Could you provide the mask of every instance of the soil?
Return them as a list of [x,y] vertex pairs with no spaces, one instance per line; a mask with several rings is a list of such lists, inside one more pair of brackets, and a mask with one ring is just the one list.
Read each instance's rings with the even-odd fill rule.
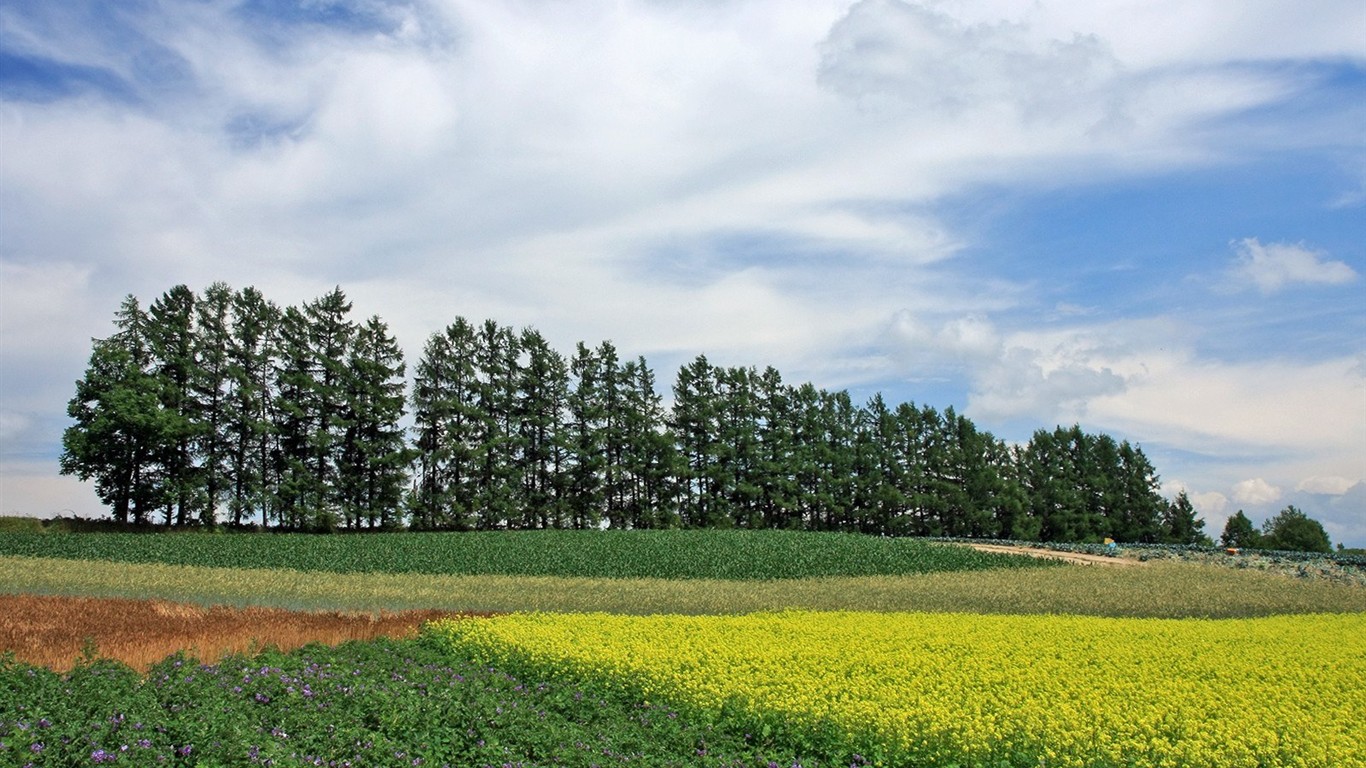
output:
[[311,643],[335,644],[351,640],[413,636],[425,622],[440,618],[472,615],[432,609],[382,613],[302,612],[262,608],[209,607],[165,601],[56,596],[0,595],[0,653],[13,652],[19,661],[66,672],[87,655],[118,660],[140,671],[180,650],[210,664],[227,655],[269,647],[287,651]]
[[1112,556],[1060,551],[1033,547],[986,544],[967,544],[972,548],[987,552],[1018,554],[1041,558],[1061,560],[1074,563],[1113,566],[1140,566],[1145,564],[1143,561],[1116,556]]

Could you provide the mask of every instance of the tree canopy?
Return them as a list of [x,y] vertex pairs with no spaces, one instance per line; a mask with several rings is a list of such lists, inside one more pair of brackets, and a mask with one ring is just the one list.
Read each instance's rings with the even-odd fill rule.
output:
[[[1138,446],[1071,425],[1037,430],[1024,445],[1009,445],[950,408],[887,402],[878,394],[860,406],[845,392],[786,382],[775,368],[716,366],[703,354],[679,368],[667,400],[644,358],[625,359],[610,341],[578,345],[569,357],[553,349],[538,331],[458,318],[428,338],[409,382],[401,348],[381,319],[353,320],[351,303],[340,288],[301,306],[279,307],[254,288],[234,290],[219,282],[200,295],[176,285],[144,311],[131,295],[118,309],[113,336],[94,342],[89,366],[68,407],[73,422],[64,435],[61,471],[91,481],[117,521],[275,526],[295,530],[402,527],[426,529],[727,527],[857,531],[880,534],[1031,539],[1049,541],[1209,542],[1187,496],[1163,500],[1154,467]],[[1287,519],[1274,529],[1277,537],[1299,536],[1303,523]]]

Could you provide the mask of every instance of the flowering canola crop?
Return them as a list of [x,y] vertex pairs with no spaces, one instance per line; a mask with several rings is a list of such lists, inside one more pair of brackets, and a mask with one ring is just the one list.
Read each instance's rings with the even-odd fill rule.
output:
[[1089,617],[791,611],[737,616],[630,616],[599,614],[514,614],[487,620],[438,622],[428,631],[494,661],[584,677],[758,729],[776,723],[790,732],[831,734],[847,751],[879,756],[888,765],[1207,766],[1366,767],[1366,614],[1280,616],[1254,619],[1180,620]]

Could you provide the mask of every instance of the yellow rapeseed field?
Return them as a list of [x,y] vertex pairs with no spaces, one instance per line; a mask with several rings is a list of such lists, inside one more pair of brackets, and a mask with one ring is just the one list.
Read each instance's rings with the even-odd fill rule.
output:
[[495,661],[586,677],[713,716],[740,718],[746,728],[781,723],[792,732],[831,733],[851,751],[878,757],[884,765],[1183,766],[1366,767],[1366,614],[1328,614],[1216,620],[948,614],[789,611],[735,616],[629,616],[605,614],[513,614],[488,620],[437,622],[428,631]]

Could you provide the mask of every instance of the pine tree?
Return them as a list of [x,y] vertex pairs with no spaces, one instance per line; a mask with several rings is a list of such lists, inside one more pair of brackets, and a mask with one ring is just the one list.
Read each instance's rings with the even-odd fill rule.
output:
[[274,396],[270,405],[271,417],[277,436],[277,445],[272,454],[271,472],[275,480],[271,505],[274,509],[278,524],[288,529],[298,530],[307,528],[324,503],[324,493],[314,469],[319,415],[322,408],[318,401],[316,360],[310,343],[308,320],[299,308],[292,306],[284,308],[279,325],[279,351],[272,390]]
[[680,516],[683,527],[702,528],[715,526],[720,517],[716,509],[715,466],[718,460],[716,372],[704,355],[700,355],[690,363],[680,368],[673,389],[674,401],[670,422],[680,460],[679,488],[681,493]]
[[153,302],[148,311],[147,335],[153,359],[157,393],[162,407],[158,412],[159,430],[164,440],[161,444],[166,500],[165,523],[184,527],[190,521],[192,513],[204,505],[202,479],[194,448],[202,432],[192,388],[196,375],[194,319],[196,297],[188,287],[178,284]]
[[630,481],[626,509],[630,526],[635,528],[675,527],[678,522],[673,479],[677,469],[674,450],[674,438],[666,429],[662,398],[655,390],[654,374],[641,356],[623,367],[622,378],[626,385],[625,426],[627,444],[623,459],[623,468]]
[[425,529],[445,529],[466,530],[474,524],[471,502],[477,474],[476,454],[482,427],[482,412],[478,401],[479,387],[475,364],[476,330],[463,318],[457,318],[441,333],[430,337],[417,368],[412,397],[418,467],[415,487],[409,505],[414,527]]
[[96,494],[110,507],[116,522],[146,523],[151,512],[163,503],[165,488],[161,481],[161,459],[166,453],[158,412],[161,406],[147,335],[147,317],[134,296],[124,298],[116,318],[117,332],[107,339],[94,341],[88,368],[78,383],[67,410],[74,423],[63,432],[63,451],[59,461],[61,474],[94,481]]
[[198,456],[203,492],[203,504],[199,510],[197,523],[211,527],[217,524],[217,508],[226,494],[230,481],[230,439],[228,423],[232,381],[230,358],[231,339],[230,320],[233,292],[224,282],[210,285],[196,306],[195,329],[193,349],[194,369],[191,378],[191,392],[195,420],[199,421],[194,449]]
[[345,434],[339,461],[339,503],[347,527],[397,527],[400,521],[400,511],[407,466],[412,460],[399,422],[404,414],[404,364],[401,350],[383,322],[376,315],[358,328],[348,360],[349,373],[345,381]]
[[1159,540],[1162,535],[1162,518],[1167,506],[1159,493],[1160,483],[1156,471],[1141,449],[1124,441],[1119,450],[1120,462],[1117,475],[1122,492],[1125,526],[1124,541],[1151,543]]
[[759,504],[761,489],[758,475],[759,419],[753,381],[758,375],[752,368],[716,368],[716,448],[718,455],[713,467],[713,492],[718,494],[717,518],[727,517],[729,526],[747,528],[759,527],[762,519]]
[[478,429],[475,447],[476,474],[473,489],[473,502],[479,528],[486,529],[502,528],[521,516],[515,506],[520,493],[519,470],[519,427],[515,423],[517,403],[518,363],[519,352],[515,332],[487,319],[476,334],[475,363],[478,418],[474,421]]
[[801,520],[797,505],[798,490],[794,475],[795,427],[790,389],[784,385],[779,371],[769,365],[756,381],[756,404],[760,415],[758,435],[759,444],[756,468],[756,481],[760,489],[759,507],[764,528],[777,529],[800,527]]
[[565,421],[569,394],[569,370],[566,360],[553,349],[539,332],[533,329],[523,329],[519,343],[527,362],[520,368],[516,403],[522,448],[520,505],[522,512],[522,528],[563,528],[566,521],[565,497],[567,481],[568,451]]
[[272,419],[273,383],[281,311],[253,286],[238,291],[231,301],[232,330],[228,353],[231,397],[226,406],[225,427],[230,458],[227,473],[230,479],[228,510],[233,525],[241,525],[258,512],[262,528],[269,524],[275,487],[275,478],[272,472],[272,457],[277,450],[275,425]]
[[854,502],[859,530],[866,533],[887,534],[895,529],[894,521],[902,514],[906,501],[902,492],[903,466],[897,453],[898,433],[896,419],[879,392],[860,410],[855,439],[856,455],[854,468],[856,480]]
[[1231,517],[1227,521],[1221,536],[1221,544],[1226,547],[1235,548],[1258,548],[1262,546],[1261,536],[1250,520],[1240,509]]
[[1162,517],[1162,540],[1167,543],[1192,545],[1212,543],[1203,532],[1205,521],[1199,518],[1185,491],[1181,490],[1172,501],[1167,504]]

